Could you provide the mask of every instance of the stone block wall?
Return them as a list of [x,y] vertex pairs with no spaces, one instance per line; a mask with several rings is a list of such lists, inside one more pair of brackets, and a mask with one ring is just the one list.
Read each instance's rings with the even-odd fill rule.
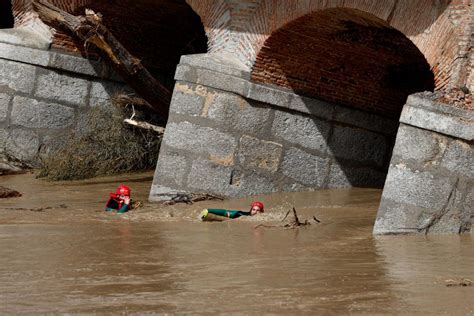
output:
[[374,229],[374,234],[421,233],[459,233],[470,231],[474,214],[474,112],[454,108],[438,103],[432,102],[425,94],[410,95],[400,118],[400,126]]
[[39,162],[39,154],[59,147],[71,131],[79,127],[82,115],[92,107],[110,103],[111,96],[118,91],[126,88],[109,69],[100,64],[94,64],[83,58],[50,51],[36,49],[4,43],[0,43],[0,153],[7,153],[12,156],[37,166]]
[[170,114],[161,149],[150,197],[151,201],[164,200],[178,192],[204,192],[232,197],[273,192],[356,186],[366,186],[381,187],[385,177],[391,150],[398,123],[385,118],[314,99],[303,97],[289,91],[250,82],[248,72],[231,68],[225,63],[207,55],[182,56],[176,75],[176,83],[170,109]]

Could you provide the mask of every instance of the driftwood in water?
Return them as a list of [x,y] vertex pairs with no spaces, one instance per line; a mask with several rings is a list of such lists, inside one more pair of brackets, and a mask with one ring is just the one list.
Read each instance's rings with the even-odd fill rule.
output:
[[1,186],[0,187],[0,198],[7,198],[16,197],[20,197],[22,194],[17,191]]
[[176,193],[171,199],[162,203],[164,205],[173,205],[177,203],[181,203],[192,204],[196,202],[208,200],[224,200],[224,197],[219,196],[205,193]]
[[95,13],[91,10],[86,10],[86,16],[75,16],[60,9],[45,0],[35,0],[33,4],[41,20],[51,27],[58,28],[69,32],[79,39],[83,41],[85,45],[89,43],[97,47],[104,58],[110,62],[113,67],[121,77],[151,105],[152,110],[164,118],[168,116],[168,109],[171,97],[171,92],[149,73],[139,60],[130,54],[123,46],[102,23],[102,19],[100,13]]
[[[301,226],[304,226],[311,225],[310,221],[307,220],[307,219],[302,222],[300,221],[296,211],[295,207],[292,207],[292,209],[288,210],[284,217],[281,221],[283,222],[288,216],[291,211],[293,215],[293,219],[288,223],[283,225],[272,225],[260,224],[255,226],[254,228],[264,227],[265,228],[288,228],[292,229],[297,228]],[[313,219],[316,223],[320,223],[320,219],[319,221],[314,215]]]
[[147,122],[132,120],[134,119],[124,119],[124,123],[126,123],[130,125],[144,129],[151,130],[158,133],[159,134],[163,134],[165,130],[165,128],[154,125]]

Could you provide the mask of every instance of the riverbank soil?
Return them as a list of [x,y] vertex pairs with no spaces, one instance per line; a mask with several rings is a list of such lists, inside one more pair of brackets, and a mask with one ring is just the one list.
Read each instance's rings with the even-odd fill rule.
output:
[[[474,286],[447,286],[446,280],[473,279],[474,251],[471,235],[451,236],[387,236],[374,238],[371,233],[382,190],[371,189],[344,189],[309,192],[284,193],[224,201],[206,201],[189,205],[179,204],[167,206],[146,203],[153,176],[152,172],[71,182],[45,182],[29,174],[0,177],[0,184],[23,193],[21,197],[0,200],[0,311],[5,314],[90,313],[106,314],[181,313],[206,314],[220,313],[331,314],[444,314],[457,315],[474,313]],[[203,208],[247,209],[254,198],[265,202],[265,214],[221,222],[202,222],[197,218]],[[123,215],[102,211],[108,196],[120,183],[130,185],[133,199],[145,202],[143,207]],[[280,220],[293,205],[301,219],[316,217],[322,222],[295,229],[253,227],[261,224],[281,224]]]

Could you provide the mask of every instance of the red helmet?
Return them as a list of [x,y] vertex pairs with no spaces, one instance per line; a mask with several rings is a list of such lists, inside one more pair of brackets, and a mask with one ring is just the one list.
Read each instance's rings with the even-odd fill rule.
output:
[[261,202],[256,201],[251,204],[251,208],[255,207],[256,206],[260,208],[262,213],[264,212],[264,204]]
[[115,194],[127,196],[130,197],[131,191],[129,187],[125,185],[121,184],[117,189]]

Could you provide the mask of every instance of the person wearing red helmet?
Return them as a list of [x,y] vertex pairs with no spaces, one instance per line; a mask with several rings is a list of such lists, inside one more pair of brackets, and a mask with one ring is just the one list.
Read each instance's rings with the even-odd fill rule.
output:
[[242,216],[252,216],[256,215],[260,213],[264,213],[264,206],[262,202],[255,201],[250,205],[250,209],[248,212],[237,210],[215,209],[204,209],[201,213],[200,217],[202,221],[220,221],[226,219],[224,218],[229,218],[233,219],[238,218]]
[[105,208],[107,212],[116,210],[118,214],[119,213],[125,213],[131,209],[131,191],[129,187],[125,185],[121,184],[117,189],[115,193],[112,192],[109,194],[110,196]]

